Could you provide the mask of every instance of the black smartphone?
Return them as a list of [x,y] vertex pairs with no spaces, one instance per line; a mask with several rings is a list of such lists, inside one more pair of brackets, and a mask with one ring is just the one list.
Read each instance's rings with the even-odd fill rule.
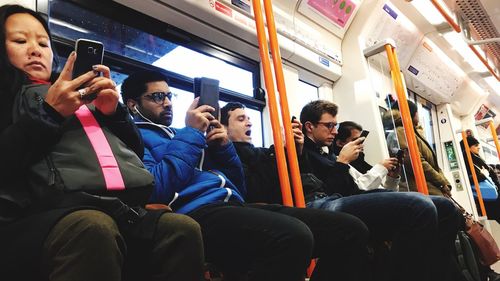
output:
[[[75,46],[75,51],[77,55],[76,61],[75,61],[72,75],[73,79],[92,70],[92,66],[99,64],[102,64],[104,51],[104,47],[101,42],[85,39],[77,39]],[[97,93],[89,93],[81,98],[87,100],[93,100],[97,97]],[[86,85],[81,85],[80,88],[82,88]]]
[[404,150],[399,149],[396,155],[398,162],[399,165],[401,165],[403,160],[404,152]]
[[72,75],[73,79],[87,72],[92,70],[92,65],[102,64],[103,59],[104,47],[101,42],[85,39],[77,39],[75,46],[75,50],[77,57],[73,69]]
[[362,143],[366,140],[367,135],[368,137],[369,131],[365,130],[363,130],[360,135],[360,138],[363,137],[366,139],[362,141],[361,143]]
[[294,119],[298,119],[294,116],[293,115],[291,121],[292,123],[296,120]]
[[194,97],[200,97],[198,104],[198,106],[204,105],[208,105],[214,108],[216,110],[211,113],[218,121],[219,117],[219,81],[217,80],[204,77],[199,78],[194,78]]

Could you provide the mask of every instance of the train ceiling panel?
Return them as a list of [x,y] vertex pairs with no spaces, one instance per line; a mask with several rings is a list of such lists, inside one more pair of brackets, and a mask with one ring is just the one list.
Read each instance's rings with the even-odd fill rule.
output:
[[[451,101],[458,90],[463,79],[458,71],[448,64],[443,62],[441,54],[438,53],[440,50],[430,44],[430,42],[423,40],[422,42],[414,53],[404,72],[406,77],[410,77],[415,80],[418,80],[425,88],[415,89],[418,93],[431,100],[434,95],[439,95],[441,100],[447,102]],[[425,89],[430,89],[431,91]]]
[[423,34],[395,7],[388,2],[387,2],[376,11],[374,11],[372,16],[377,19],[376,24],[371,25],[364,33],[366,47],[373,46],[381,41],[389,38],[395,41],[396,45],[396,50],[401,67],[407,64],[412,54],[417,47],[423,36]]

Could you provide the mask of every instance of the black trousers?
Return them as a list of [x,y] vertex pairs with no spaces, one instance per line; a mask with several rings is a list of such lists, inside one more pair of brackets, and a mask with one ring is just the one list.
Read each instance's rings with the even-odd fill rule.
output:
[[312,281],[325,280],[368,280],[369,273],[367,267],[367,246],[369,234],[366,226],[357,218],[347,214],[311,209],[285,207],[280,205],[250,204],[243,205],[228,203],[208,205],[188,214],[200,224],[204,242],[206,259],[216,265],[226,276],[234,276],[248,273],[248,280],[298,281],[302,279],[312,257],[320,258],[312,277]]

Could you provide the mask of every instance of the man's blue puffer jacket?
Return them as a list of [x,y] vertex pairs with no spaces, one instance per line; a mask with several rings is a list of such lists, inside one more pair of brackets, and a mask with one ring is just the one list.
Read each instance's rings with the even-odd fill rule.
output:
[[[146,167],[153,175],[155,179],[155,188],[149,202],[168,204],[175,212],[185,214],[195,210],[205,205],[218,202],[229,201],[244,202],[243,197],[246,192],[244,185],[244,177],[241,163],[232,143],[218,147],[207,147],[205,136],[199,131],[190,127],[177,130],[170,129],[140,120],[136,120],[144,142],[144,163]],[[175,134],[172,139],[169,135],[169,132]]]

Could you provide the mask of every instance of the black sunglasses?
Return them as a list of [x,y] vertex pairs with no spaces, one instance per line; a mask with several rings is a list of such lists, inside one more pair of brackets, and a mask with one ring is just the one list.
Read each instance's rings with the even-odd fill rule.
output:
[[142,96],[158,104],[163,104],[165,100],[165,98],[168,98],[171,102],[173,94],[172,92],[155,92]]

